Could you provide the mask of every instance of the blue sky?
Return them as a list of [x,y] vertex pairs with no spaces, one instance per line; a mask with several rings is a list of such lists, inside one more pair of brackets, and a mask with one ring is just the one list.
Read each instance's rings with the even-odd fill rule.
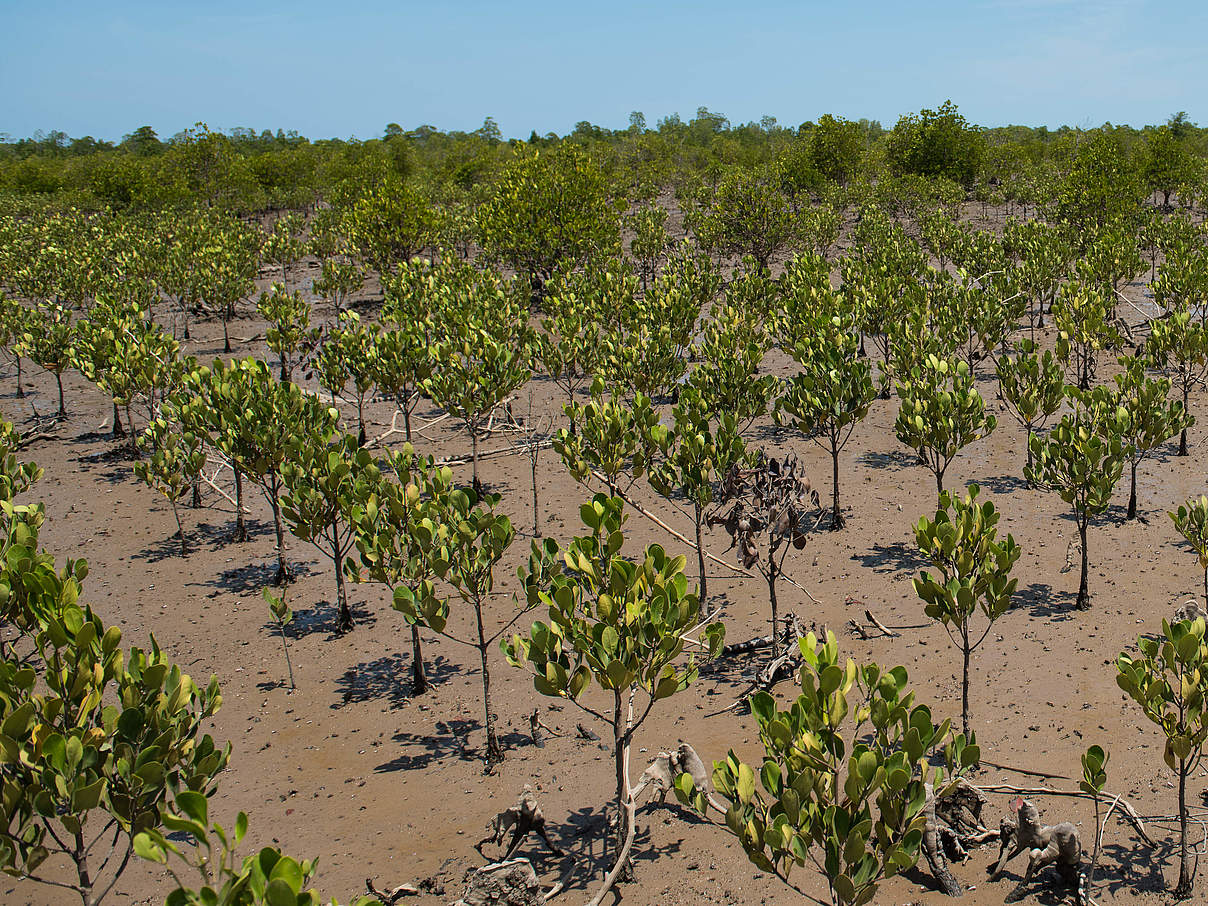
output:
[[974,0],[966,2],[769,2],[765,0],[583,4],[571,2],[354,2],[235,2],[0,0],[0,19],[7,37],[0,59],[0,131],[19,138],[40,129],[115,139],[146,123],[166,137],[201,120],[216,130],[238,127],[295,129],[310,137],[375,137],[388,122],[471,130],[493,115],[506,136],[569,131],[580,119],[620,129],[632,110],[643,110],[650,125],[674,112],[688,120],[702,104],[740,123],[769,114],[791,126],[828,112],[854,119],[867,116],[891,127],[900,114],[953,99],[971,121],[983,124],[1078,125],[1162,123],[1173,111],[1186,110],[1194,122],[1208,123],[1208,2],[1188,0]]

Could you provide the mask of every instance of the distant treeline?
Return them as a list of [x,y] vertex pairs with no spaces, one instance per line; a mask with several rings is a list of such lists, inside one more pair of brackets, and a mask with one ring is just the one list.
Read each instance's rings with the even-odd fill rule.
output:
[[740,125],[702,106],[687,122],[673,114],[649,128],[642,113],[633,112],[627,129],[613,130],[582,121],[567,136],[531,134],[527,140],[505,140],[492,118],[474,132],[443,132],[429,125],[407,130],[392,122],[380,137],[368,140],[308,139],[293,131],[234,129],[227,133],[210,131],[203,123],[163,141],[150,126],[141,126],[116,143],[56,132],[0,143],[0,198],[8,210],[75,207],[86,210],[155,210],[199,203],[241,214],[308,207],[370,184],[401,179],[435,205],[474,205],[490,195],[495,180],[515,157],[570,144],[585,152],[609,177],[617,194],[639,202],[669,190],[688,197],[703,187],[715,187],[723,174],[737,168],[794,196],[807,192],[819,198],[838,189],[849,193],[894,180],[926,179],[945,195],[959,189],[968,198],[1029,204],[1051,197],[1050,187],[1067,174],[1089,142],[1127,173],[1131,187],[1191,206],[1208,193],[1208,133],[1177,112],[1161,125],[1138,128],[1108,124],[1092,129],[1007,126],[988,128],[969,124],[950,101],[937,108],[903,116],[888,130],[875,120],[851,121],[828,115],[795,127],[783,127],[772,117]]

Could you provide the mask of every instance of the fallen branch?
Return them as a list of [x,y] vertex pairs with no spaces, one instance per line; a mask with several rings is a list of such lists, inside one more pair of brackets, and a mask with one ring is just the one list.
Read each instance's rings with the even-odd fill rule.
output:
[[[615,489],[614,494],[642,515],[684,543],[688,544],[693,550],[697,550],[696,544],[681,533],[672,528],[658,517],[629,497],[619,489]],[[753,577],[750,572],[732,564],[706,551],[701,551],[706,558],[737,574],[747,577]],[[597,480],[607,484],[607,478],[593,469],[591,473]]]
[[199,471],[198,477],[233,506],[238,506],[235,498],[229,495],[215,484],[215,480],[223,468],[229,468],[226,466],[221,466],[214,472],[214,479],[207,477],[204,473]]
[[982,758],[979,764],[1011,772],[1044,778],[1070,780],[1074,780],[1070,776],[1014,767],[990,761]]
[[[500,456],[519,455],[528,453],[528,447],[515,448],[509,447],[490,451],[481,452],[477,455],[479,460]],[[465,465],[473,461],[471,456],[457,456],[435,461],[437,466]],[[543,447],[552,445],[552,441],[548,441],[539,445]]]
[[869,622],[885,636],[890,637],[900,637],[900,633],[889,629],[880,622],[867,608],[864,612]]
[[414,896],[419,895],[420,891],[415,885],[407,883],[398,886],[388,893],[380,891],[374,885],[372,879],[365,880],[367,893],[386,906],[391,906],[406,896]]

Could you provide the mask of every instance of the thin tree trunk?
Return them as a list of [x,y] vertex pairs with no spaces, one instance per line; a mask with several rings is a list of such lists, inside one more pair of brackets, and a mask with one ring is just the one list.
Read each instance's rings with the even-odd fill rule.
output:
[[1087,524],[1085,519],[1081,519],[1078,524],[1082,550],[1081,555],[1081,569],[1080,584],[1076,602],[1077,609],[1082,610],[1089,609],[1090,605],[1088,587],[1088,562],[1087,539]]
[[58,391],[58,417],[65,417],[66,413],[61,373],[56,371],[55,374]]
[[277,568],[273,583],[277,586],[284,586],[288,580],[288,569],[285,558],[285,541],[281,513],[280,503],[277,489],[274,487],[270,489],[269,498],[273,513],[276,542]]
[[703,548],[702,523],[702,509],[699,502],[694,502],[694,523],[699,573],[700,595],[700,613],[702,619],[707,619],[711,613],[708,603],[706,566]]
[[1131,462],[1131,479],[1129,500],[1126,518],[1129,520],[1135,519],[1137,514],[1137,463],[1135,460]]
[[292,665],[289,653],[284,623],[279,622],[279,628],[282,640],[284,654],[286,662],[290,685],[291,690],[297,689],[292,670]]
[[832,442],[832,474],[833,492],[832,515],[832,532],[844,528],[844,520],[840,507],[839,482],[839,450]]
[[475,429],[471,427],[470,432],[472,447],[472,486],[477,494],[480,490],[480,486],[478,476],[478,442],[477,433]]
[[333,559],[336,575],[338,612],[336,630],[341,633],[349,631],[355,626],[348,602],[345,581],[343,574],[343,554],[338,549],[338,544],[333,544]]
[[92,892],[93,884],[88,865],[87,848],[84,841],[82,829],[77,829],[74,834],[74,852],[72,857],[76,864],[77,875],[79,883],[78,891],[85,906],[93,906]]
[[244,515],[242,477],[240,469],[237,466],[234,470],[236,495],[236,523],[235,540],[242,543],[248,539],[248,533],[246,527]]
[[[779,613],[778,602],[776,592],[776,577],[777,573],[774,562],[770,562],[767,577],[771,610],[772,634],[775,639],[779,623]],[[775,645],[773,644],[771,651],[771,656],[775,658]]]
[[232,348],[229,336],[228,318],[224,315],[223,322],[224,344],[224,353],[228,354],[232,352]]
[[969,673],[971,650],[968,635],[967,623],[962,629],[962,726],[964,734],[967,740],[970,734],[969,719]]
[[113,401],[112,408],[112,417],[113,421],[111,433],[111,436],[115,438],[124,436],[125,432],[120,419],[120,411],[117,403]]
[[480,657],[482,676],[484,717],[487,741],[486,756],[487,771],[492,772],[495,765],[504,761],[504,755],[496,734],[491,708],[490,689],[490,678],[488,662],[488,653],[489,647],[485,634],[481,603],[475,603],[478,637],[478,648]]
[[1186,801],[1186,787],[1187,767],[1185,759],[1180,761],[1178,798],[1179,810],[1180,842],[1180,872],[1178,885],[1173,893],[1176,898],[1186,898],[1190,896],[1192,888],[1192,875],[1191,860],[1187,842],[1188,824]]
[[411,631],[413,659],[412,666],[412,689],[413,695],[419,695],[425,693],[429,687],[422,654],[420,633],[418,625],[412,624]]
[[[1188,456],[1187,435],[1187,428],[1185,425],[1180,432],[1180,442],[1177,456]],[[1183,398],[1184,412],[1188,412],[1189,394],[1189,386],[1184,383],[1183,390]]]
[[534,448],[530,453],[531,479],[533,507],[533,537],[537,539],[539,532],[539,508],[537,478],[537,452]]
[[16,394],[17,398],[22,399],[25,397],[25,393],[22,382],[22,373],[21,356],[15,356],[17,373],[16,380],[17,387]]
[[181,552],[183,556],[188,554],[188,547],[187,538],[183,528],[176,499],[171,497],[170,501],[176,523],[178,527],[178,533],[180,540]]

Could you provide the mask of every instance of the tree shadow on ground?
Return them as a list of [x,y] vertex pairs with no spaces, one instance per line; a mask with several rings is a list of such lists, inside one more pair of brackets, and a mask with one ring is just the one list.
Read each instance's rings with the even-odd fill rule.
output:
[[867,451],[856,457],[857,463],[874,468],[898,469],[918,466],[922,464],[917,454],[902,450],[895,449],[887,452]]
[[865,567],[881,573],[912,572],[927,567],[928,561],[920,553],[915,545],[902,541],[898,541],[888,544],[876,544],[864,553],[853,554],[852,558]]
[[1017,590],[1013,597],[1013,609],[1027,607],[1033,616],[1051,619],[1070,620],[1075,612],[1076,593],[1068,591],[1055,591],[1050,584],[1036,582]]
[[[277,571],[276,559],[266,562],[250,563],[225,569],[199,582],[188,583],[189,585],[214,588],[222,592],[241,594],[252,592],[258,592],[263,588],[273,586]],[[290,564],[289,568],[291,580],[313,573],[311,567],[305,564]]]
[[[78,464],[95,465],[130,464],[142,460],[143,456],[137,448],[131,446],[128,438],[114,438],[107,434],[103,434],[97,440],[101,442],[108,441],[111,445],[103,449],[78,456],[75,460]],[[133,474],[131,469],[126,474]]]
[[997,495],[1011,494],[1016,491],[1030,489],[1031,487],[1023,477],[1012,475],[1003,475],[980,479],[975,482],[981,489]]
[[[412,698],[411,658],[397,652],[369,661],[364,661],[346,670],[336,681],[336,687],[340,700],[329,705],[332,710],[338,710],[351,704],[386,698],[392,708],[400,707]],[[434,658],[425,658],[425,674],[430,685],[438,685],[463,670],[441,655]]]
[[[481,723],[474,719],[453,719],[438,721],[433,725],[433,733],[415,733],[401,731],[393,735],[392,740],[409,751],[404,751],[394,758],[375,767],[375,773],[388,773],[426,768],[434,762],[453,757],[466,762],[482,761],[486,742]],[[500,744],[506,752],[532,742],[527,735],[511,732],[498,735]]]
[[769,423],[753,426],[750,433],[763,442],[775,444],[783,444],[790,436],[790,432],[796,432],[794,428]]
[[[328,641],[347,634],[336,630],[338,608],[335,602],[321,601],[311,607],[293,610],[293,617],[285,628],[288,639],[298,640],[310,635],[321,632],[328,632]],[[377,616],[364,606],[350,603],[350,608],[354,622],[352,632],[371,627],[376,623]],[[269,621],[265,623],[265,628],[277,629],[277,623]]]

